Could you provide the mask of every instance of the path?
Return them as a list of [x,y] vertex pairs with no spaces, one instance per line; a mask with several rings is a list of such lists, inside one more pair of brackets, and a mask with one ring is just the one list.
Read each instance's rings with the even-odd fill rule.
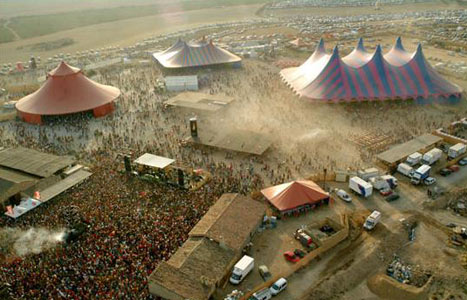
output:
[[3,25],[4,28],[8,30],[12,33],[14,37],[13,41],[20,40],[21,38],[13,29],[8,26],[11,23],[11,19],[6,19],[6,21]]

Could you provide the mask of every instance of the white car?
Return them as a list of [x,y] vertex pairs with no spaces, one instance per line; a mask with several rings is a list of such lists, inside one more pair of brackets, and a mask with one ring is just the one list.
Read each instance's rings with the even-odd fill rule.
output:
[[349,203],[352,202],[352,199],[350,195],[345,191],[341,189],[340,189],[336,191],[337,196],[343,200],[344,201]]
[[424,184],[427,185],[431,185],[435,183],[436,181],[437,180],[433,177],[428,177],[424,180]]
[[275,296],[277,295],[287,287],[287,282],[285,278],[280,278],[270,287],[270,291],[273,296]]

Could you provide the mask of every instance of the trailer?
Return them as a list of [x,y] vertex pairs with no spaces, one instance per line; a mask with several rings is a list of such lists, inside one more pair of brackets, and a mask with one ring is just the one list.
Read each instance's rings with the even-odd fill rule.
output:
[[360,178],[366,181],[368,181],[370,178],[375,177],[379,175],[379,172],[377,168],[369,168],[367,169],[358,171],[357,174]]
[[437,148],[433,148],[433,149],[423,155],[422,159],[422,163],[426,165],[431,165],[438,161],[441,158],[443,151]]
[[412,175],[414,171],[412,167],[409,165],[405,163],[400,163],[397,168],[397,171],[402,174],[410,178]]
[[364,197],[368,197],[372,194],[373,188],[371,184],[356,176],[353,177],[349,179],[349,188],[356,193]]
[[451,159],[457,158],[459,156],[465,153],[467,148],[465,144],[461,143],[459,143],[449,148],[448,153],[448,157]]
[[417,152],[415,152],[407,157],[406,162],[409,165],[413,167],[414,166],[418,164],[422,159],[423,155],[421,153]]

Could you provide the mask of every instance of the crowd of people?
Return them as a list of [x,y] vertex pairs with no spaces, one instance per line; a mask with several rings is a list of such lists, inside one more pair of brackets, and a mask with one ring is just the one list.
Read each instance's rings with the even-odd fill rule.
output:
[[[228,153],[214,149],[195,148],[183,142],[189,136],[188,119],[192,114],[165,107],[164,102],[170,95],[156,91],[155,83],[162,73],[152,66],[139,66],[113,67],[97,74],[97,81],[119,87],[122,91],[113,114],[101,119],[95,119],[85,114],[63,118],[46,119],[45,125],[37,126],[15,121],[0,124],[0,146],[20,145],[58,154],[71,154],[90,167],[93,175],[83,183],[15,221],[1,217],[0,226],[27,228],[33,227],[62,228],[67,225],[58,212],[66,206],[76,206],[89,230],[75,242],[61,245],[41,253],[2,262],[0,266],[0,281],[10,283],[13,297],[31,299],[150,299],[146,279],[161,260],[167,260],[184,241],[192,228],[221,194],[227,192],[251,193],[267,186],[305,177],[324,168],[331,170],[360,167],[372,158],[367,156],[363,161],[358,148],[349,142],[348,135],[359,128],[392,126],[392,134],[404,137],[418,132],[405,132],[416,121],[419,129],[436,127],[441,120],[426,119],[440,113],[430,108],[418,108],[394,104],[394,111],[372,110],[372,106],[356,108],[318,105],[312,107],[304,101],[294,98],[291,92],[282,84],[274,66],[258,62],[251,62],[239,70],[217,69],[207,73],[203,92],[235,96],[236,100],[230,107],[214,116],[200,115],[200,130],[211,130],[221,132],[231,127],[243,128],[264,133],[272,142],[271,149],[262,157]],[[119,171],[123,163],[120,154],[131,154],[133,158],[146,152],[173,158],[181,165],[208,170],[213,176],[212,181],[198,191],[184,191],[159,184],[144,182]],[[407,124],[399,122],[413,113],[418,110],[416,116],[406,119]],[[447,108],[448,118],[454,118],[456,114]]]

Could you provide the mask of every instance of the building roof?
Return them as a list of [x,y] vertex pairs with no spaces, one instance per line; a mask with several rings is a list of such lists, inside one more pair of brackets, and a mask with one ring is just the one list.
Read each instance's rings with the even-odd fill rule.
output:
[[460,96],[463,91],[460,87],[442,78],[432,66],[425,60],[420,43],[415,53],[409,53],[404,49],[400,38],[398,38],[396,44],[385,56],[378,44],[374,53],[367,52],[363,45],[364,40],[360,39],[358,45],[348,56],[341,58],[337,46],[333,49],[332,54],[327,54],[322,40],[308,60],[298,67],[283,69],[280,74],[283,79],[299,96],[318,101],[330,102],[399,99],[410,99],[436,97]]
[[218,64],[232,63],[241,61],[241,58],[219,47],[215,46],[212,42],[202,41],[194,43],[187,43],[179,39],[176,43],[166,50],[158,53],[154,53],[153,56],[164,68],[180,68],[204,66]]
[[[211,294],[216,283],[220,281],[236,257],[236,253],[232,250],[221,246],[217,243],[208,239],[203,238],[199,239],[193,238],[189,238],[184,244],[167,262],[161,262],[149,278],[149,284],[156,283],[186,299],[199,300],[203,300],[208,299]],[[203,280],[207,280],[209,284],[203,284]]]
[[165,104],[173,106],[180,107],[197,110],[205,111],[214,112],[226,107],[228,105],[235,99],[227,96],[217,95],[213,95],[195,92],[185,92],[181,93],[165,102]]
[[156,168],[163,169],[175,162],[175,160],[173,159],[168,158],[151,154],[147,153],[146,153],[141,156],[135,160],[135,163],[141,165],[152,167]]
[[198,138],[194,139],[190,137],[186,141],[202,145],[239,152],[257,155],[261,155],[271,146],[271,141],[258,132],[253,132],[253,131],[230,128],[228,131],[218,131],[198,130]]
[[224,194],[216,202],[190,232],[188,236],[197,237],[205,237],[226,245],[226,246],[237,251],[241,251],[245,242],[249,237],[251,232],[253,232],[264,214],[266,208],[264,204],[241,195],[237,194]]
[[329,194],[322,190],[321,187],[312,181],[305,180],[303,181],[294,181],[263,189],[261,192],[271,204],[275,206],[278,210],[283,211],[294,209],[307,204],[313,204],[325,199],[329,198]]
[[431,134],[425,134],[402,144],[397,145],[377,155],[377,158],[387,164],[393,164],[400,161],[405,159],[409,155],[427,148],[443,140],[442,138]]
[[72,164],[77,160],[70,156],[58,156],[22,147],[18,147],[16,148],[12,148],[6,149],[0,152],[0,166],[23,172],[40,177],[48,177],[60,170]]
[[117,88],[97,83],[89,79],[82,73],[80,69],[69,66],[64,61],[57,68],[48,73],[46,82],[35,92],[19,100],[16,105],[16,109],[23,113],[38,115],[60,115],[88,111],[105,105],[115,100],[120,94],[120,90]]
[[161,262],[150,276],[148,281],[151,291],[151,285],[156,284],[163,287],[171,292],[176,294],[185,299],[198,300],[205,300],[209,298],[212,288],[202,284],[199,278],[194,278],[165,262]]

